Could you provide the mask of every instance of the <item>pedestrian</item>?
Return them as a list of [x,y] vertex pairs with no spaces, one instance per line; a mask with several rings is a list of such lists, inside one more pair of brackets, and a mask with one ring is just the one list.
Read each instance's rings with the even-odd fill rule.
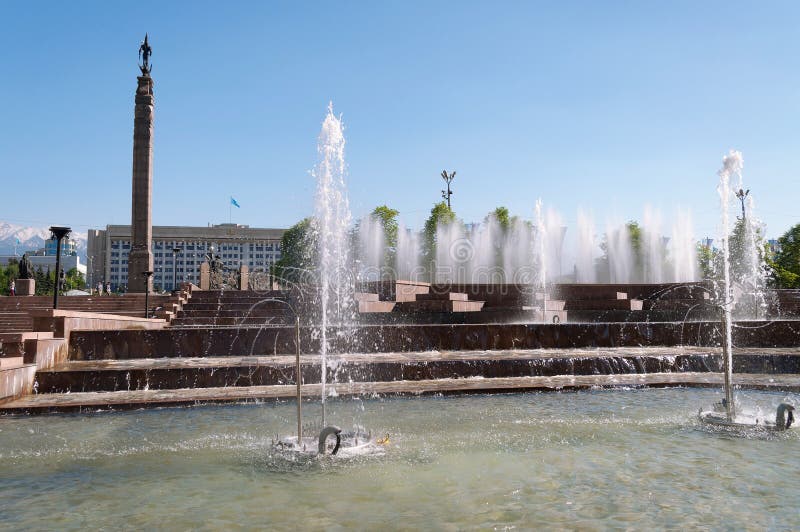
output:
[[111,295],[112,294],[111,289],[111,284],[110,282],[106,282],[106,291],[107,295]]
[[103,294],[103,284],[101,280],[97,285],[97,294],[98,296],[102,296]]
[[9,284],[9,292],[10,296],[15,296],[15,281],[12,279]]

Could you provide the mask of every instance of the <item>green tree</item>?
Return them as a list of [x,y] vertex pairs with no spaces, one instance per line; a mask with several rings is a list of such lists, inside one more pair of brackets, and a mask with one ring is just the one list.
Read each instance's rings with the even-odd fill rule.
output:
[[496,220],[500,226],[506,232],[511,226],[516,217],[512,218],[510,216],[509,210],[503,206],[498,207],[488,215],[485,220],[488,221],[492,219]]
[[64,291],[75,289],[82,289],[86,287],[84,278],[83,274],[79,272],[78,268],[72,268],[66,272],[65,279],[65,284]]
[[280,281],[285,281],[296,283],[303,281],[306,273],[316,271],[318,260],[317,241],[312,218],[305,218],[287,230],[281,240],[281,257],[271,268],[272,275]]
[[47,273],[44,272],[42,267],[38,266],[35,271],[35,295],[48,295],[52,289],[52,285],[50,280],[49,269]]
[[499,206],[487,215],[484,220],[485,224],[496,220],[501,232],[500,238],[493,238],[495,265],[496,271],[504,280],[506,273],[503,269],[504,263],[504,255],[506,242],[505,238],[512,227],[519,222],[518,217],[510,215],[510,211],[505,206]]
[[[623,229],[625,238],[627,238],[630,244],[633,256],[633,279],[643,279],[644,275],[644,259],[642,247],[643,241],[643,233],[641,227],[637,221],[631,220],[625,224]],[[596,267],[599,279],[610,279],[611,275],[611,269],[609,259],[609,236],[607,233],[599,246],[603,252],[602,256],[596,260]]]
[[9,287],[11,280],[16,281],[19,277],[19,273],[18,260],[13,259],[5,266],[0,266],[0,294],[5,295],[9,295],[10,293]]
[[[755,272],[753,272],[752,256],[753,248],[755,248],[756,260],[759,265],[764,262],[764,241],[762,228],[758,227],[753,229],[751,224],[746,223],[746,219],[738,218],[728,240],[729,252],[730,272],[732,280],[739,280],[751,278]],[[750,230],[754,233],[749,234]]]
[[400,212],[385,205],[377,206],[372,212],[371,216],[378,219],[383,227],[385,240],[384,266],[388,268],[393,268],[395,263],[399,225],[397,219]]
[[780,250],[775,253],[773,257],[768,257],[767,262],[771,270],[771,284],[777,288],[800,288],[800,223],[791,228],[778,239]]
[[697,243],[696,253],[701,276],[702,280],[713,280],[718,279],[719,275],[720,252],[710,246],[707,246],[702,243]]
[[438,227],[444,225],[448,225],[456,222],[457,218],[455,214],[448,206],[446,202],[442,201],[435,204],[431,210],[431,214],[424,224],[422,245],[423,263],[427,265],[428,271],[428,278],[432,281],[434,281],[436,249],[436,232]]

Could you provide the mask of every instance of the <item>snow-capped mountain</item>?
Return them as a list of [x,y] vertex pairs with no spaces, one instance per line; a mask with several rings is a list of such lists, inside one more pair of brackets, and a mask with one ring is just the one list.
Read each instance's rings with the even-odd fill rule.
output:
[[[9,255],[14,253],[16,247],[17,254],[21,255],[25,252],[34,251],[44,247],[45,240],[50,238],[51,234],[48,228],[44,227],[27,227],[6,222],[0,220],[0,255]],[[85,261],[87,236],[86,233],[72,232],[69,237],[76,241],[79,254]]]

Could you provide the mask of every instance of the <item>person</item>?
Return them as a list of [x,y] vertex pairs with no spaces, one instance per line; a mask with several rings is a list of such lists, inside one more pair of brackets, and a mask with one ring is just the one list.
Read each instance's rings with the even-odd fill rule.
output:
[[97,285],[97,294],[98,296],[102,296],[103,294],[103,284],[101,280]]
[[107,295],[111,295],[112,294],[111,289],[111,284],[110,282],[106,282],[106,291]]
[[15,281],[12,279],[9,284],[9,292],[10,296],[15,296]]

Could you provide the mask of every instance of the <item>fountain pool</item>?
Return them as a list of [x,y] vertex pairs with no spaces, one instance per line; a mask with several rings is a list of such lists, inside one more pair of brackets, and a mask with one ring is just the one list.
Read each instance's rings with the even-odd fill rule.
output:
[[[0,418],[0,473],[2,526],[11,529],[171,528],[231,529],[238,526],[277,529],[364,529],[560,528],[661,527],[790,528],[796,526],[800,479],[790,461],[800,453],[800,437],[795,431],[774,435],[765,441],[731,437],[705,430],[695,419],[696,405],[720,400],[719,390],[677,388],[412,398],[329,399],[328,415],[346,429],[348,420],[390,435],[391,443],[381,456],[290,461],[270,453],[270,439],[293,425],[295,410],[293,402],[163,409],[91,415]],[[739,390],[738,401],[772,411],[788,394]]]

